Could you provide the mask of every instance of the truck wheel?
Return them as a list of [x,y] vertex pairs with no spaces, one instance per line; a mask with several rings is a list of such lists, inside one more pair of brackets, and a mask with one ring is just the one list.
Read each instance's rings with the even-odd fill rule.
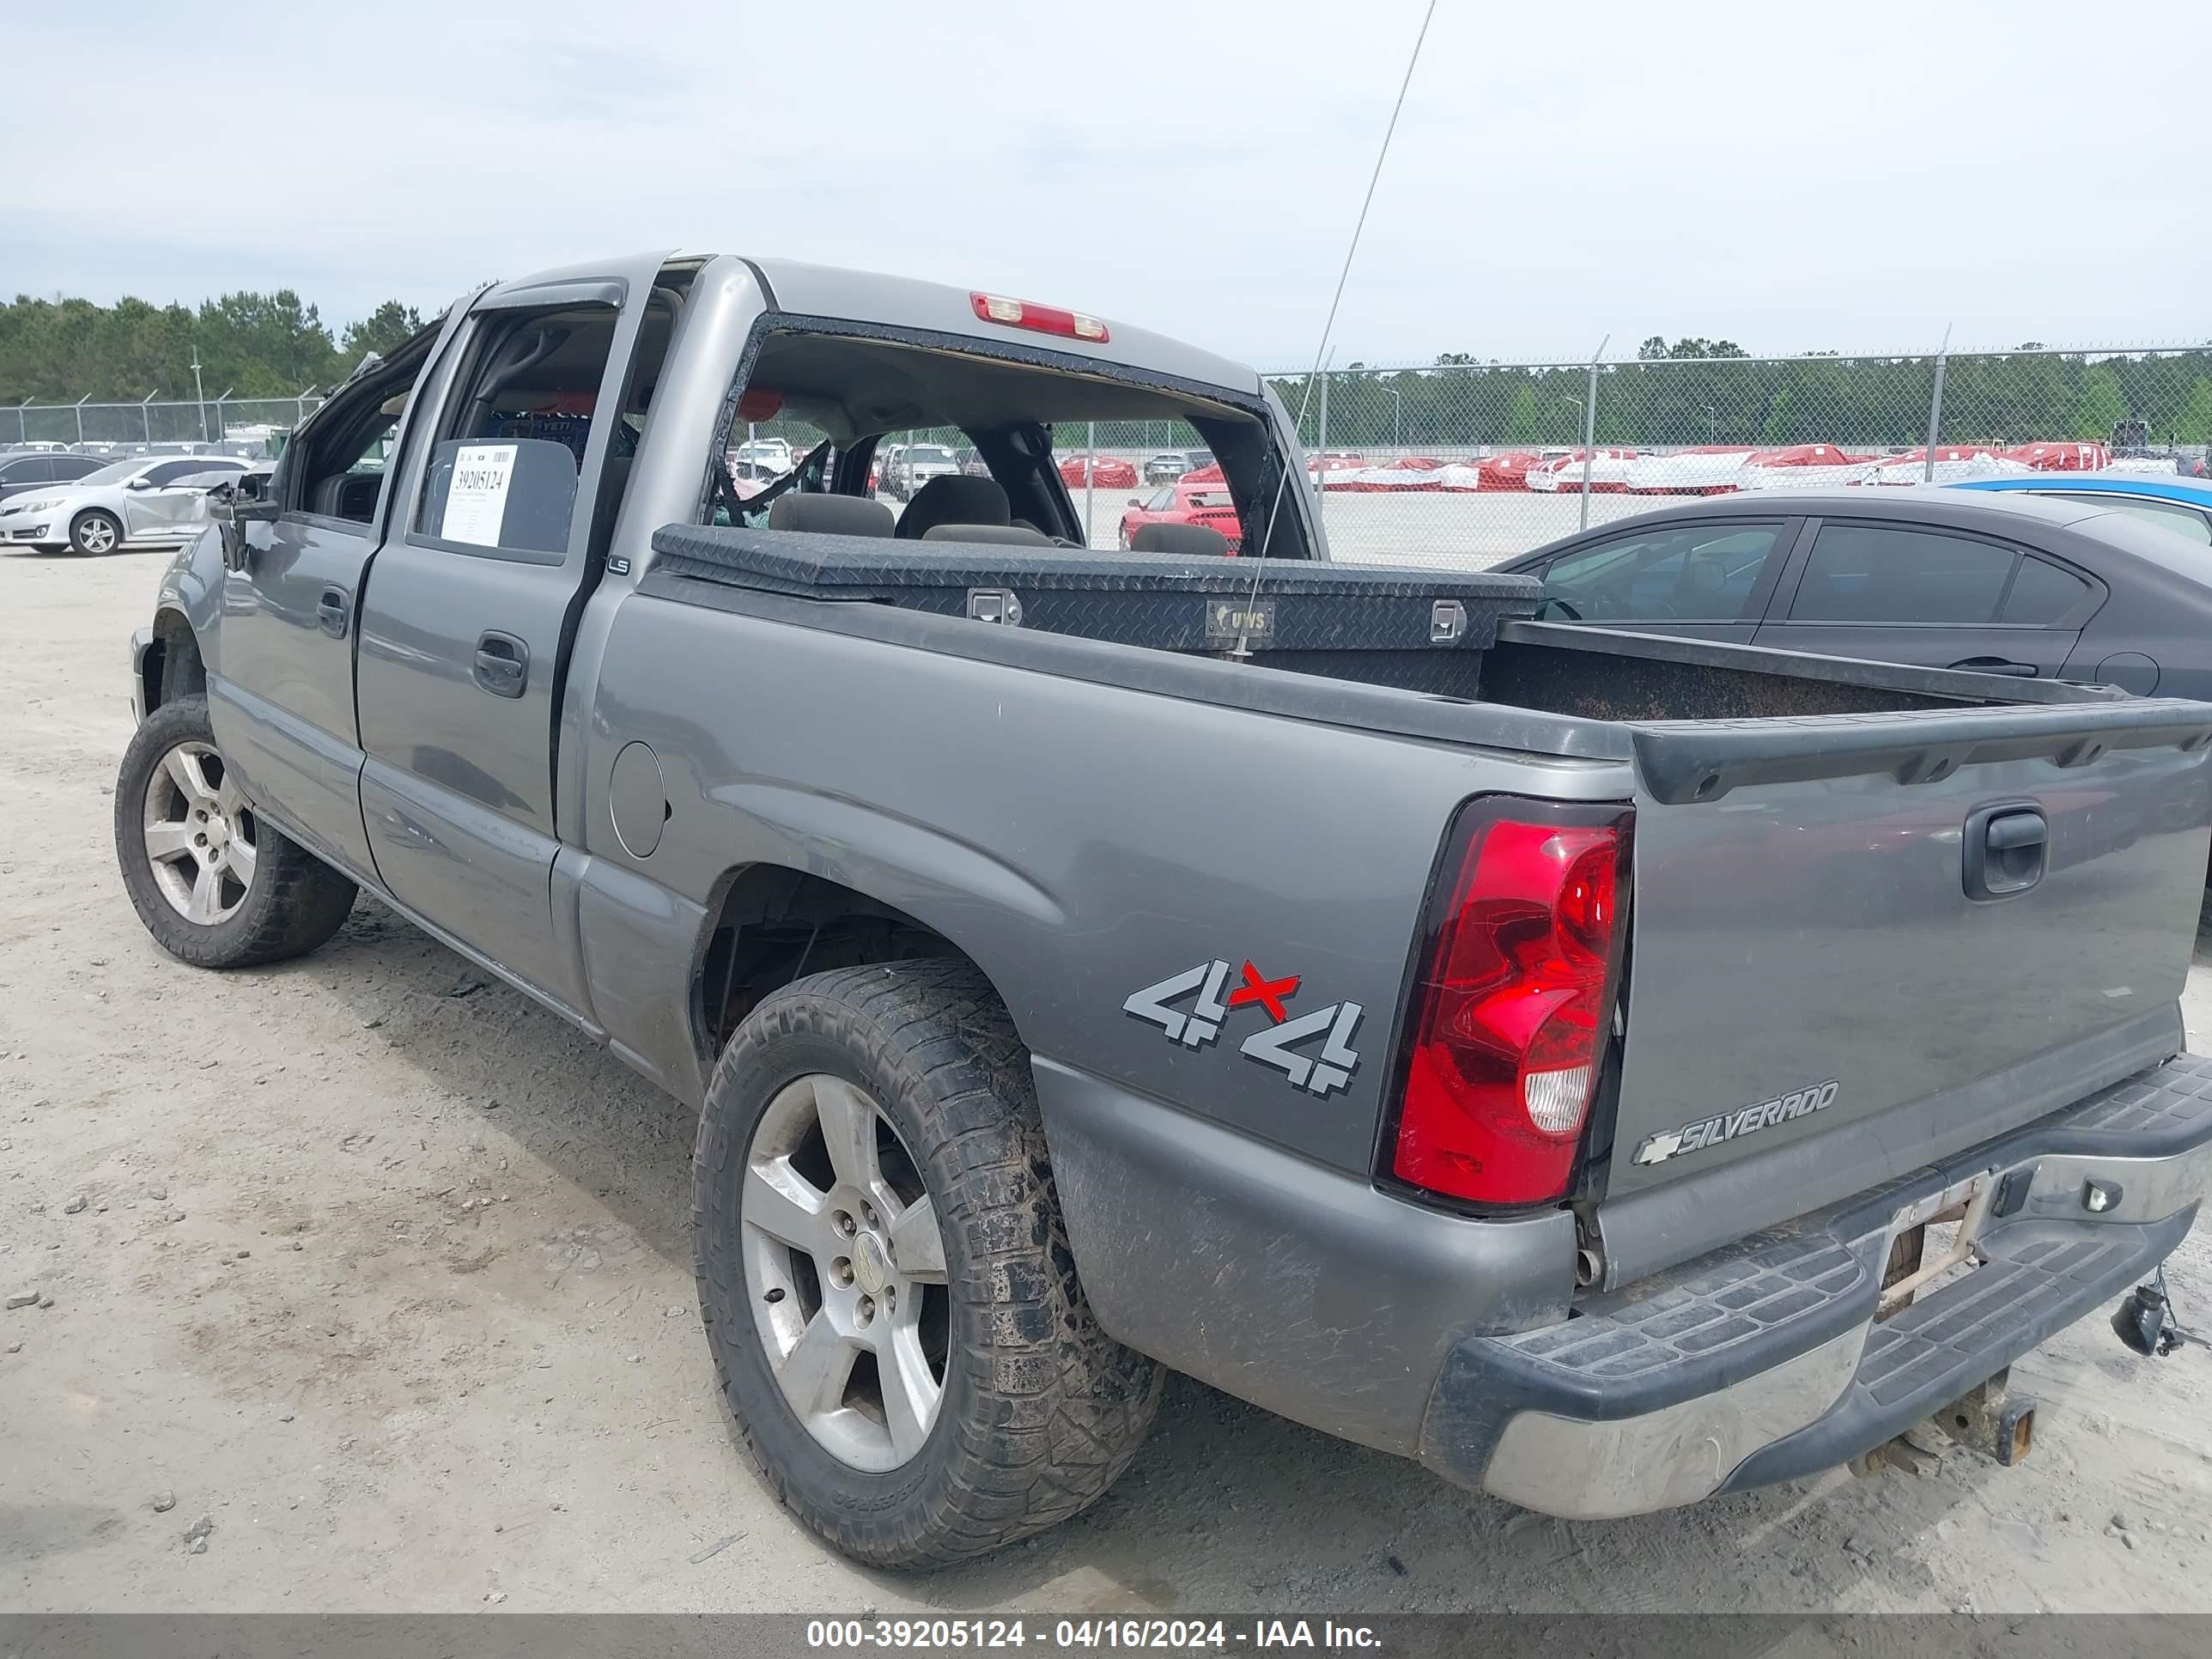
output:
[[204,696],[192,695],[164,703],[138,727],[125,751],[114,796],[116,844],[125,884],[141,921],[161,947],[184,962],[208,969],[252,966],[301,955],[330,939],[349,915],[356,887],[257,816],[233,782],[212,736]]
[[100,556],[112,552],[121,543],[123,534],[121,524],[111,514],[102,510],[92,509],[79,514],[70,526],[69,546],[71,551],[79,555]]
[[700,1126],[693,1170],[697,1278],[707,1331],[724,1394],[751,1458],[787,1507],[842,1553],[878,1568],[933,1568],[993,1550],[1071,1517],[1100,1498],[1140,1445],[1158,1406],[1163,1370],[1101,1330],[1081,1290],[1060,1217],[1027,1056],[1005,1010],[979,973],[963,962],[921,960],[837,970],[800,980],[763,1000],[739,1027],[714,1070]]

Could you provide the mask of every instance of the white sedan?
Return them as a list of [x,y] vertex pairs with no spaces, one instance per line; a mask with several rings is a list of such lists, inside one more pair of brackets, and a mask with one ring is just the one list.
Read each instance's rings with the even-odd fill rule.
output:
[[249,464],[236,458],[217,455],[157,455],[120,460],[67,484],[36,489],[0,501],[0,544],[32,546],[42,552],[67,550],[98,556],[125,548],[175,548],[194,538],[210,521],[208,474],[243,473]]

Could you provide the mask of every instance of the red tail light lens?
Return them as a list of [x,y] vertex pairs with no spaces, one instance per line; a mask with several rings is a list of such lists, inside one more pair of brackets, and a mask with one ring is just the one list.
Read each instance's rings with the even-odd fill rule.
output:
[[1619,907],[1632,820],[1623,807],[1546,809],[1537,803],[1489,800],[1470,804],[1454,827],[1456,854],[1430,919],[1428,954],[1417,983],[1393,1170],[1401,1180],[1443,1194],[1488,1204],[1523,1204],[1556,1200],[1565,1193],[1599,1074],[1620,934]]
[[978,319],[1103,343],[1111,339],[1108,326],[1097,318],[1062,308],[979,292],[971,292],[971,307]]

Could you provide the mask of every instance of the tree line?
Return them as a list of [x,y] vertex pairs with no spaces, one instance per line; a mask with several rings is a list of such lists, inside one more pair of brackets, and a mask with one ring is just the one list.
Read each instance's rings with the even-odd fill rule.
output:
[[[0,307],[0,404],[192,398],[195,353],[208,396],[285,397],[341,381],[367,352],[387,353],[422,325],[419,312],[394,300],[335,330],[293,289],[232,292],[198,305],[19,297]],[[1596,377],[1596,438],[1601,445],[1663,446],[1831,442],[1848,447],[1899,447],[1925,441],[1933,388],[1934,360],[1814,354],[1780,360],[1753,359],[1729,339],[1651,337],[1641,343],[1634,361],[1601,364]],[[1449,352],[1425,368],[1383,370],[1356,363],[1326,375],[1327,428],[1301,374],[1270,380],[1310,444],[1336,448],[1516,447],[1579,442],[1591,380],[1586,366],[1525,367]],[[1946,368],[1942,442],[2012,444],[2037,440],[2108,439],[2121,422],[2142,422],[2153,444],[2212,444],[2212,348],[2114,356],[2046,353],[2029,343],[2013,353],[1952,356]],[[1106,422],[1097,432],[1102,447],[1176,447],[1178,432],[1166,422]]]
[[293,289],[267,293],[238,290],[191,307],[178,303],[159,306],[128,296],[108,307],[72,298],[41,299],[22,295],[0,307],[0,407],[21,403],[135,402],[150,396],[167,401],[195,397],[192,362],[197,353],[201,382],[210,398],[228,388],[237,398],[295,396],[313,386],[327,390],[349,374],[367,352],[387,353],[422,325],[416,308],[388,300],[367,316],[334,330]]

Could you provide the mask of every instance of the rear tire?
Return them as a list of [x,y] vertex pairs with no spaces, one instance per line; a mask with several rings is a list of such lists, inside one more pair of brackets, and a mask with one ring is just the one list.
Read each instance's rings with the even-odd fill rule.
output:
[[[1163,1368],[1105,1334],[1085,1299],[1060,1217],[1027,1056],[1004,1008],[978,971],[961,961],[921,960],[836,970],[799,981],[763,999],[739,1028],[715,1066],[695,1154],[694,1220],[702,1309],[722,1390],[750,1457],[784,1505],[844,1555],[876,1568],[931,1569],[988,1553],[1072,1517],[1103,1495],[1140,1445],[1158,1404]],[[874,1352],[896,1367],[916,1351],[939,1376],[889,1392]],[[901,1348],[884,1328],[886,1310],[910,1310],[915,1348]],[[910,1219],[927,1212],[935,1245],[909,1251]],[[866,1126],[838,1144],[831,1131],[850,1122]],[[801,1364],[810,1346],[836,1359]]]
[[70,524],[69,550],[80,556],[97,556],[113,552],[120,546],[123,539],[123,526],[113,515],[102,509],[89,509],[79,514]]
[[213,735],[204,695],[191,695],[162,704],[139,726],[126,749],[114,795],[115,844],[125,887],[143,924],[165,951],[192,965],[213,969],[254,966],[304,954],[327,940],[343,923],[354,902],[356,886],[259,817],[230,778]]

